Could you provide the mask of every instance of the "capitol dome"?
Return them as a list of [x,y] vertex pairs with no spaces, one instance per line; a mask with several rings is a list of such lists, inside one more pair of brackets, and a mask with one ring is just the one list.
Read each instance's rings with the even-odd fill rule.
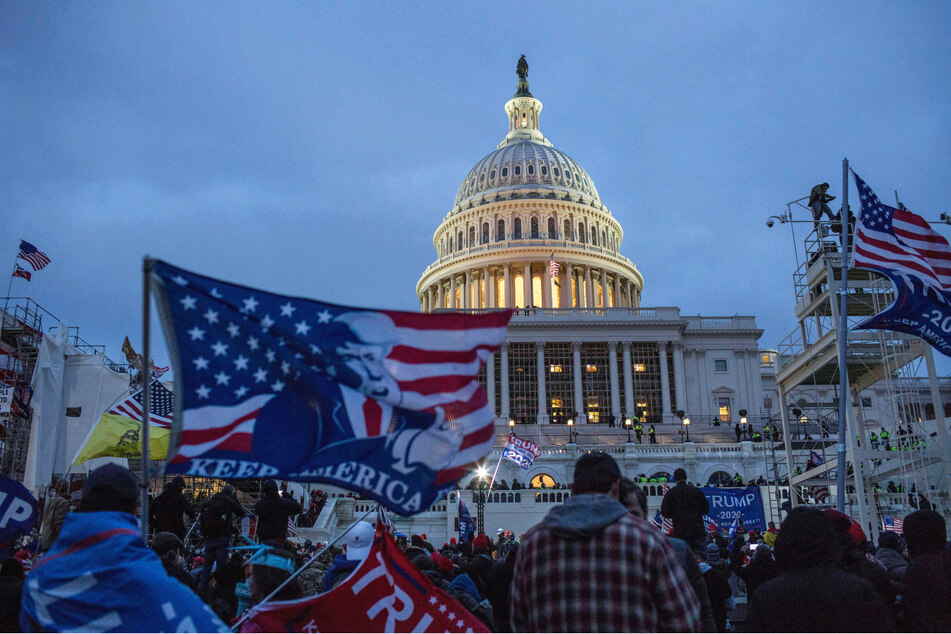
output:
[[602,202],[592,180],[578,162],[557,148],[540,132],[539,119],[543,104],[529,92],[527,61],[519,61],[516,94],[504,105],[509,130],[496,149],[479,160],[462,181],[452,207],[432,236],[437,258],[423,273],[416,287],[421,311],[535,307],[553,310],[639,308],[643,277],[630,260],[619,253],[624,230]]
[[559,198],[569,195],[575,199],[581,197],[590,199],[593,204],[600,206],[601,202],[594,184],[584,169],[573,159],[563,152],[545,144],[526,140],[508,143],[484,157],[473,167],[460,186],[454,204],[455,209],[465,208],[470,199],[495,196],[504,192],[523,189],[527,186],[535,189],[557,193]]

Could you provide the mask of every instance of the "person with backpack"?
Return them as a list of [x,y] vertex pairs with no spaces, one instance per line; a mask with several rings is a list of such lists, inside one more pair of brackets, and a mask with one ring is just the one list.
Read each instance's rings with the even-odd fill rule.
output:
[[264,498],[259,499],[253,510],[257,516],[256,532],[259,543],[283,549],[287,533],[288,519],[301,513],[303,508],[294,499],[282,497],[276,481],[270,478],[263,485]]
[[199,528],[205,541],[205,563],[200,574],[198,587],[200,595],[205,596],[208,586],[213,566],[220,570],[224,567],[228,559],[228,550],[232,544],[233,525],[235,517],[243,517],[244,509],[236,499],[235,488],[230,484],[224,486],[220,492],[214,495],[203,504],[199,516]]

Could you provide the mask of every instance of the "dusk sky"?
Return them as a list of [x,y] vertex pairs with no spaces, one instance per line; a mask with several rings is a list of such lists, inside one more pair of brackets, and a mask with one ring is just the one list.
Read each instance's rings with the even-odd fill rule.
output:
[[[436,255],[431,239],[469,169],[501,141],[508,129],[503,105],[514,94],[518,55],[527,55],[531,91],[544,105],[539,127],[550,141],[585,167],[605,204],[625,228],[621,250],[644,274],[643,306],[679,306],[683,315],[754,315],[764,331],[759,347],[772,349],[796,327],[792,275],[796,264],[789,225],[766,228],[765,221],[824,180],[841,203],[843,157],[889,205],[897,190],[905,206],[931,221],[951,208],[951,2],[888,2],[388,3],[352,2],[7,2],[0,6],[0,263],[12,270],[20,238],[30,241],[53,259],[30,283],[15,279],[11,295],[31,297],[117,361],[126,334],[141,349],[142,259],[145,253],[203,274],[277,292],[358,306],[419,310],[414,285]],[[162,337],[156,334],[152,350],[158,366],[169,363]],[[951,361],[937,354],[942,375],[951,372]],[[808,211],[793,206],[794,217],[807,221]],[[811,225],[795,225],[800,240]]]

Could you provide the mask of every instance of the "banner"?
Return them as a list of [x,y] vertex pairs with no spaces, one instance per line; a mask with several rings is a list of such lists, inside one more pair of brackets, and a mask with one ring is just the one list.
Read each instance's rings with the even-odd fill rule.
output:
[[521,439],[513,434],[510,434],[508,441],[502,453],[502,457],[515,463],[523,469],[527,470],[533,463],[534,459],[538,457],[541,453],[540,447],[529,441]]
[[341,585],[323,594],[299,600],[274,602],[251,609],[248,619],[260,632],[489,632],[485,625],[413,566],[378,521],[373,545],[367,557]]
[[7,413],[11,412],[14,392],[14,388],[12,385],[0,384],[0,413]]
[[758,529],[763,531],[767,528],[763,503],[759,487],[727,488],[701,487],[702,491],[709,502],[710,510],[704,520],[706,524],[715,523],[719,526],[732,525],[737,518],[742,522],[746,530]]
[[443,496],[489,452],[494,436],[492,410],[478,381],[478,371],[503,340],[512,311],[493,311],[482,314],[436,313],[432,314],[360,309],[281,295],[215,280],[155,260],[153,286],[170,350],[181,409],[176,411],[166,472],[224,479],[276,477],[301,482],[326,482],[362,493],[402,515],[418,513]]
[[476,529],[476,523],[467,508],[462,498],[462,494],[460,491],[459,495],[458,518],[460,542],[466,542],[474,533]]
[[21,535],[27,533],[33,528],[38,516],[38,502],[23,485],[4,476],[0,476],[0,559],[8,556],[16,539]]

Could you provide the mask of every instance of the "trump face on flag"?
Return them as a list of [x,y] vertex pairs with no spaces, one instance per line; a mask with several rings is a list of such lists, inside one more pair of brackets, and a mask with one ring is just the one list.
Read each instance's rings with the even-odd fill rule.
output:
[[476,377],[481,366],[503,339],[510,311],[479,315],[425,314],[353,308],[273,294],[208,278],[155,261],[156,294],[176,369],[182,405],[175,422],[167,472],[220,478],[285,477],[292,480],[331,482],[366,494],[402,514],[413,513],[430,504],[488,452],[493,436],[491,410]]

